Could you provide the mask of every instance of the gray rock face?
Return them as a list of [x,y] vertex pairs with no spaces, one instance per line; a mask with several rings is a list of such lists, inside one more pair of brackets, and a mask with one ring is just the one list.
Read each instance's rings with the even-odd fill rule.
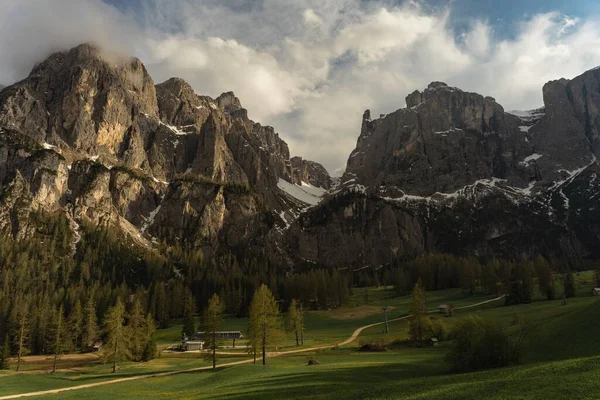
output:
[[326,169],[320,164],[309,160],[305,160],[301,157],[292,157],[291,162],[294,174],[294,183],[299,184],[305,182],[317,187],[325,189],[330,189],[332,185],[332,180]]
[[2,91],[0,97],[0,125],[18,129],[39,142],[45,142],[61,147],[67,147],[92,154],[104,153],[113,157],[124,158],[137,168],[145,167],[143,138],[146,133],[140,123],[140,116],[146,115],[155,120],[159,119],[154,85],[143,64],[137,59],[125,58],[102,51],[92,45],[81,45],[65,53],[56,53],[34,68],[28,78]]
[[423,92],[416,91],[406,98],[408,108],[399,110],[376,120],[371,120],[369,111],[365,112],[361,132],[357,146],[350,156],[342,182],[349,181],[372,187],[395,187],[408,194],[428,196],[436,192],[450,193],[478,179],[496,177],[513,181],[516,186],[526,186],[535,173],[520,162],[533,152],[533,147],[519,128],[520,118],[507,114],[492,98],[462,91],[439,82],[434,82]]
[[443,252],[484,257],[518,258],[523,254],[566,258],[574,262],[584,257],[598,258],[600,245],[600,210],[595,199],[600,188],[597,177],[598,131],[600,124],[598,116],[600,70],[591,70],[571,81],[563,80],[548,83],[544,88],[544,108],[526,113],[507,113],[492,98],[465,92],[436,81],[422,92],[415,91],[406,98],[407,107],[373,121],[369,109],[365,112],[356,148],[350,156],[341,186],[316,207],[309,209],[288,232],[287,243],[300,260],[332,266],[374,267],[429,252]]
[[107,52],[87,43],[65,52],[54,54],[34,68],[28,78],[0,92],[0,230],[20,238],[32,229],[30,215],[37,210],[66,212],[75,228],[80,223],[119,228],[141,245],[150,247],[153,240],[201,248],[209,253],[225,252],[237,246],[264,255],[267,248],[277,261],[287,257],[277,244],[281,237],[281,230],[288,222],[280,217],[286,212],[289,219],[298,212],[298,204],[291,202],[277,186],[281,178],[293,184],[295,177],[287,145],[272,128],[250,121],[238,98],[230,91],[214,99],[196,94],[188,83],[175,77],[155,86],[141,61]]

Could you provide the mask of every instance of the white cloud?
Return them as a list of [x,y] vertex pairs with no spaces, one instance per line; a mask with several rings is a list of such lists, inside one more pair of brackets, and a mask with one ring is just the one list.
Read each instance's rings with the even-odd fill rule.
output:
[[315,13],[315,11],[311,9],[307,9],[303,12],[303,16],[305,24],[310,26],[311,25],[322,25],[323,23],[323,19]]
[[143,59],[156,82],[175,76],[183,77],[200,93],[215,96],[227,90],[234,90],[254,120],[274,126],[288,142],[293,153],[322,162],[331,172],[343,166],[356,142],[364,109],[370,108],[373,114],[388,113],[404,106],[404,96],[416,89],[421,89],[434,80],[441,80],[455,86],[493,96],[508,109],[541,106],[543,84],[549,80],[564,77],[571,78],[600,63],[600,22],[592,17],[582,19],[551,13],[535,15],[516,24],[513,38],[498,40],[489,21],[471,21],[470,29],[458,36],[451,25],[451,9],[440,12],[425,10],[419,1],[406,2],[403,7],[391,6],[388,0],[361,1],[357,0],[240,0],[228,2],[217,0],[150,0],[132,3],[141,8],[120,11],[97,0],[4,0],[0,15],[0,83],[9,83],[26,76],[34,63],[53,51],[92,40],[111,48],[131,53]]

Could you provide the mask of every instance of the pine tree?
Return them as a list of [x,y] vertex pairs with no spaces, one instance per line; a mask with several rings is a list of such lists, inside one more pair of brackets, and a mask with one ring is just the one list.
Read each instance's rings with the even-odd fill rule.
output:
[[19,306],[18,311],[18,333],[17,337],[18,345],[18,352],[16,372],[20,370],[21,357],[25,348],[25,342],[27,338],[28,332],[28,321],[27,317],[28,307],[26,303],[22,302]]
[[281,338],[281,325],[277,303],[272,293],[267,286],[263,284],[255,292],[251,303],[248,333],[249,337],[249,349],[255,353],[260,349],[262,353],[262,363],[266,366],[266,354],[267,348],[275,345]]
[[83,311],[80,300],[77,300],[74,307],[69,316],[68,323],[68,327],[71,344],[73,349],[82,349],[82,340],[84,328],[84,316]]
[[292,299],[288,311],[286,318],[286,331],[290,332],[295,334],[296,345],[299,346],[300,342],[301,333],[303,329],[302,322],[302,316],[297,303],[296,299]]
[[84,316],[84,327],[82,333],[82,338],[81,343],[83,348],[87,348],[92,346],[98,335],[98,329],[96,311],[96,307],[93,299],[90,297],[86,304]]
[[426,293],[423,287],[420,278],[415,285],[412,294],[413,298],[411,303],[410,312],[411,317],[409,325],[410,335],[412,340],[419,343],[423,342],[424,334],[424,319],[427,312],[426,307]]
[[184,312],[183,319],[184,317],[182,333],[188,337],[192,337],[196,333],[195,326],[195,301],[191,291],[187,290],[185,295],[184,304]]
[[567,298],[575,297],[575,281],[574,277],[573,272],[569,270],[564,279],[564,296]]
[[63,337],[64,333],[63,331],[64,327],[63,328],[64,322],[64,314],[63,307],[62,304],[56,314],[56,318],[54,324],[54,356],[52,373],[56,372],[57,363],[59,354],[62,352],[63,341],[64,341]]
[[204,320],[205,344],[211,352],[209,356],[212,360],[213,368],[214,370],[216,366],[217,333],[223,321],[222,314],[224,310],[224,305],[221,300],[221,298],[216,294],[214,294],[209,300],[208,307],[206,311]]
[[104,320],[104,330],[106,334],[107,341],[104,347],[103,358],[103,362],[113,362],[112,373],[116,372],[118,368],[118,363],[123,360],[131,359],[131,354],[129,350],[129,334],[128,329],[125,325],[126,314],[125,307],[119,297],[116,304],[108,310]]
[[147,341],[146,337],[147,335],[145,326],[146,320],[144,316],[141,304],[139,299],[135,299],[132,305],[128,320],[128,329],[130,336],[130,349],[133,361],[141,361],[143,354],[145,345]]
[[153,334],[155,331],[155,326],[154,319],[149,312],[146,316],[145,324],[144,325],[146,330],[145,333],[145,340],[144,349],[142,357],[142,361],[146,362],[156,358],[157,354],[157,348],[153,338]]
[[9,337],[7,333],[3,346],[0,349],[0,370],[8,370],[10,365],[10,346]]
[[555,296],[554,280],[552,272],[549,267],[548,263],[544,257],[540,256],[535,260],[535,268],[538,279],[538,284],[540,292],[547,297],[548,300],[553,300]]

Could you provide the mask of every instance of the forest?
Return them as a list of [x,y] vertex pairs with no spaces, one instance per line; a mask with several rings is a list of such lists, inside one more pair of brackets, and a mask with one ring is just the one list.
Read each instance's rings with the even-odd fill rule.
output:
[[[573,295],[573,272],[567,263],[538,257],[517,262],[494,259],[483,261],[476,258],[442,254],[425,255],[413,260],[398,260],[392,265],[351,270],[344,266],[336,268],[322,268],[317,265],[301,265],[294,272],[271,264],[267,261],[236,254],[226,254],[215,257],[204,257],[200,251],[162,244],[158,250],[142,250],[111,230],[81,226],[80,231],[81,238],[75,247],[68,219],[63,215],[40,214],[35,216],[39,229],[27,239],[15,240],[5,235],[0,242],[0,341],[7,344],[10,354],[16,354],[21,347],[28,354],[53,354],[56,349],[57,328],[60,321],[65,338],[62,351],[71,352],[87,351],[96,340],[108,340],[104,326],[109,309],[122,301],[124,316],[135,315],[141,329],[167,328],[176,320],[191,320],[205,310],[211,297],[216,293],[223,300],[225,314],[241,317],[248,315],[253,294],[262,284],[266,285],[277,299],[282,312],[295,300],[306,309],[331,309],[347,305],[352,292],[368,286],[393,285],[398,296],[409,294],[417,281],[421,281],[426,291],[459,288],[468,293],[507,294],[506,305],[530,302],[535,285],[550,299],[554,299],[557,293]],[[137,358],[141,359],[147,339],[139,349]]]

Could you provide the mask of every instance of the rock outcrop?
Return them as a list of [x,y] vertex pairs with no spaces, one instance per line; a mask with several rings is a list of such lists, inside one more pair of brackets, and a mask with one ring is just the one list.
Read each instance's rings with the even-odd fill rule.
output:
[[325,189],[330,189],[332,185],[332,180],[326,169],[320,164],[313,161],[305,160],[301,157],[292,157],[291,162],[293,173],[294,183],[299,184],[303,182],[311,184],[313,186]]
[[299,261],[333,266],[376,267],[431,252],[446,252],[467,256],[516,258],[541,254],[575,262],[584,258],[598,258],[600,245],[600,211],[597,207],[598,182],[598,107],[600,70],[592,70],[570,81],[562,80],[548,83],[544,88],[544,107],[530,112],[506,112],[493,98],[465,92],[436,81],[422,92],[416,91],[406,97],[407,107],[373,120],[369,110],[365,111],[356,149],[350,155],[340,188],[330,193],[319,205],[308,210],[288,232],[288,246]]
[[[306,204],[291,197],[277,186],[282,179],[293,185],[295,177],[287,145],[272,128],[250,121],[236,94],[227,92],[215,99],[199,95],[184,80],[173,78],[155,86],[140,60],[110,53],[88,43],[55,55],[35,66],[27,78],[0,92],[0,229],[14,237],[26,235],[36,210],[67,213],[74,227],[80,223],[120,229],[145,247],[160,242],[201,249],[211,253],[227,252],[239,248],[262,256],[266,253],[282,265],[287,255],[277,246],[282,230]],[[326,173],[318,178],[327,181]]]

